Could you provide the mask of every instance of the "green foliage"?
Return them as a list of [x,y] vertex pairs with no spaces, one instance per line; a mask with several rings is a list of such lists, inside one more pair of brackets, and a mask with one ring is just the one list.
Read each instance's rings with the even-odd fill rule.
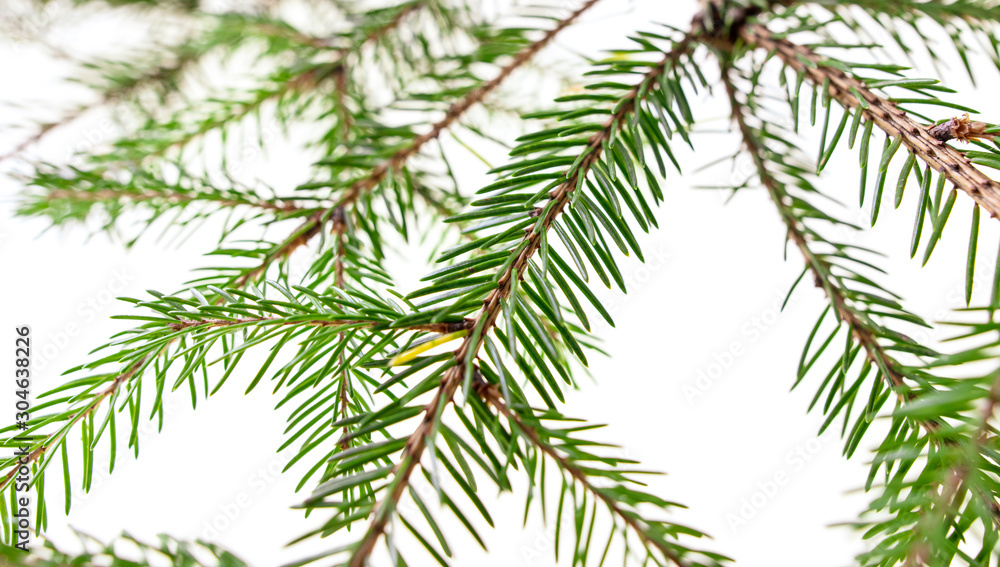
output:
[[[994,65],[1000,68],[1000,54],[994,26],[1000,19],[1000,8],[993,2],[978,0],[944,0],[940,1],[916,0],[890,1],[882,0],[849,0],[845,2],[820,2],[834,7],[824,6],[856,32],[867,37],[872,36],[864,29],[891,19],[894,25],[889,29],[893,42],[908,56],[922,50],[938,65],[942,61],[927,32],[927,22],[934,22],[948,35],[970,78],[975,79],[970,58],[978,49],[969,43],[970,37],[985,48],[979,52],[988,56]],[[855,18],[851,7],[857,7],[863,10],[874,22],[862,22]],[[912,33],[916,38],[905,36]]]
[[[824,378],[810,406],[812,410],[822,401],[822,409],[827,418],[820,432],[831,426],[838,416],[844,418],[840,434],[845,437],[844,455],[849,458],[855,453],[868,429],[885,404],[896,395],[905,398],[921,385],[923,376],[918,370],[909,368],[896,359],[902,354],[936,358],[937,354],[892,327],[901,324],[929,328],[922,319],[904,309],[898,295],[886,290],[875,281],[884,271],[877,266],[881,256],[877,252],[827,238],[822,233],[840,227],[853,231],[861,229],[839,220],[810,203],[810,199],[824,196],[813,183],[811,168],[795,146],[785,141],[793,134],[772,123],[746,124],[745,111],[757,115],[768,112],[750,90],[746,101],[738,101],[735,86],[730,89],[734,108],[744,129],[746,147],[756,155],[759,183],[767,188],[789,230],[789,243],[799,248],[806,261],[806,273],[824,290],[829,302],[810,333],[800,360],[796,386],[811,372]],[[832,360],[830,368],[823,373],[817,365],[820,360]],[[835,357],[822,357],[827,350],[842,348]]]
[[[599,349],[594,322],[614,322],[595,292],[597,285],[626,291],[620,257],[643,257],[644,234],[656,226],[668,179],[680,173],[679,146],[696,147],[694,99],[725,94],[742,147],[734,159],[750,159],[754,173],[726,190],[765,189],[805,267],[790,291],[810,280],[825,293],[827,304],[805,342],[794,386],[818,383],[811,403],[843,437],[845,459],[878,442],[866,488],[874,500],[857,524],[872,547],[858,558],[861,565],[994,565],[1000,540],[1000,490],[994,410],[1000,395],[996,369],[1000,271],[988,306],[968,309],[962,340],[979,343],[949,355],[911,338],[914,329],[933,326],[904,307],[902,297],[880,286],[882,255],[852,244],[858,227],[827,211],[820,177],[838,150],[857,149],[866,228],[908,199],[917,199],[909,255],[928,262],[964,192],[973,202],[965,300],[971,303],[982,213],[1000,216],[1000,185],[981,169],[1000,167],[996,126],[953,114],[973,111],[952,100],[953,90],[895,63],[856,63],[851,53],[874,50],[869,34],[889,35],[906,56],[925,37],[924,21],[945,29],[962,61],[985,55],[997,64],[997,7],[989,1],[707,1],[688,31],[659,26],[634,34],[629,45],[589,64],[584,82],[546,106],[521,108],[503,87],[598,0],[546,14],[536,25],[503,26],[458,1],[412,0],[394,5],[332,10],[344,20],[317,18],[324,35],[303,32],[275,11],[204,13],[195,2],[186,5],[189,36],[132,58],[86,64],[101,104],[134,101],[125,134],[73,164],[32,164],[18,213],[45,217],[55,226],[81,223],[134,240],[157,225],[190,235],[212,214],[229,215],[211,263],[182,289],[127,301],[136,307],[132,327],[113,337],[63,383],[40,396],[29,430],[0,429],[0,447],[28,447],[38,506],[33,528],[44,532],[50,513],[43,497],[46,478],[64,490],[67,514],[74,485],[89,491],[95,466],[115,467],[119,446],[138,455],[141,423],[164,420],[163,399],[185,389],[193,406],[228,384],[252,392],[268,380],[278,408],[290,408],[284,445],[299,476],[299,506],[311,522],[298,540],[332,537],[328,552],[300,560],[360,567],[378,555],[399,564],[451,563],[455,539],[466,536],[486,548],[483,528],[495,523],[485,493],[525,490],[525,521],[534,512],[556,527],[555,557],[577,564],[720,566],[731,560],[699,546],[703,533],[676,520],[681,506],[646,490],[636,463],[584,435],[597,427],[563,414],[565,397]],[[284,195],[262,183],[237,182],[234,169],[247,140],[262,148],[272,119],[283,133],[311,125],[299,149],[314,161]],[[493,118],[519,113],[522,131],[488,184],[469,195],[454,172],[442,138],[452,135],[474,160],[481,144],[507,144],[491,132]],[[388,250],[413,242],[435,243],[433,265],[416,290],[399,290],[387,266]],[[249,56],[256,66],[247,83],[188,96],[195,71],[216,55],[222,62]],[[161,552],[176,565],[200,565],[192,548],[224,565],[243,564],[206,543],[191,547],[165,538]],[[115,560],[115,548],[71,558],[50,545],[31,565]],[[808,126],[821,132],[819,149],[804,156],[798,136]],[[43,124],[19,151],[89,109],[82,106],[57,123]],[[13,473],[0,483],[0,515],[8,526]],[[880,417],[890,424],[884,441],[869,441]],[[68,457],[77,434],[82,441],[82,468]],[[15,458],[6,458],[0,468],[14,472]],[[251,351],[265,362],[245,362]]]
[[997,355],[997,324],[992,310],[970,309],[963,312],[976,322],[957,323],[962,333],[959,338],[973,340],[978,344],[964,351],[941,357],[913,370],[922,377],[922,391],[893,411],[891,431],[876,451],[867,487],[877,486],[879,493],[859,527],[864,529],[867,537],[878,538],[878,545],[859,558],[862,565],[878,566],[903,564],[917,560],[932,565],[968,564],[973,565],[989,564],[996,553],[1000,488],[997,478],[996,428],[990,424],[1000,396],[1000,376],[995,369],[969,376],[967,371],[957,378],[953,374],[956,369],[978,363],[994,366]]
[[176,567],[246,567],[246,563],[230,553],[214,545],[202,542],[192,543],[178,541],[162,535],[157,546],[144,543],[125,533],[115,543],[104,544],[88,536],[78,533],[79,545],[84,551],[77,553],[68,553],[59,549],[50,541],[45,541],[41,549],[26,558],[22,552],[7,546],[0,547],[0,565],[23,565],[33,567],[62,567],[68,565],[100,565],[109,564],[136,567],[148,567],[163,565],[165,561]]

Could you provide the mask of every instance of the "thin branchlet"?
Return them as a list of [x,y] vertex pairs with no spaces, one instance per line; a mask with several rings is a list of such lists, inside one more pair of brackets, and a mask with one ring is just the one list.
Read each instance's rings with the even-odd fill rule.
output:
[[[336,88],[345,86],[346,61],[348,57],[370,44],[379,40],[400,26],[407,16],[426,6],[426,0],[415,0],[409,5],[402,9],[384,24],[374,29],[357,44],[345,46],[336,50],[334,61],[311,65],[304,70],[287,78],[280,83],[279,87],[263,93],[239,106],[235,113],[228,117],[227,121],[242,117],[248,116],[260,110],[267,102],[280,99],[291,93],[300,93],[314,90],[332,79]],[[171,149],[187,145],[193,140],[216,128],[218,124],[214,121],[204,121],[202,126],[183,135],[177,139],[155,151],[145,154],[144,159],[161,156]]]
[[221,207],[231,207],[246,206],[272,212],[291,213],[302,209],[291,200],[277,199],[270,200],[250,195],[237,199],[208,197],[189,193],[162,191],[131,191],[104,189],[93,191],[80,191],[57,189],[45,194],[44,199],[48,201],[64,200],[81,201],[113,201],[117,202],[126,201],[133,202],[154,201],[175,204],[181,204],[201,201]]
[[484,381],[477,381],[474,386],[476,394],[488,404],[493,407],[532,444],[558,464],[561,469],[603,503],[613,515],[634,531],[645,544],[660,551],[666,559],[678,567],[689,567],[689,563],[677,554],[675,550],[663,544],[661,540],[648,536],[646,528],[636,515],[625,511],[620,502],[610,494],[596,486],[585,471],[558,452],[554,446],[542,439],[535,428],[528,424],[516,413],[508,407],[497,387]]
[[21,461],[15,460],[8,472],[4,474],[3,479],[0,483],[0,491],[5,490],[17,474],[21,466],[29,465],[38,461],[44,457],[48,450],[63,440],[73,426],[93,413],[107,399],[112,398],[119,389],[121,385],[128,382],[146,365],[147,356],[132,364],[126,371],[119,373],[106,388],[99,393],[85,406],[73,416],[60,432],[49,435]]
[[738,90],[730,75],[731,67],[723,61],[721,79],[724,83],[731,107],[732,118],[740,133],[744,146],[754,162],[758,177],[775,205],[786,227],[788,236],[802,255],[818,286],[824,290],[839,320],[846,324],[854,337],[863,347],[871,363],[881,370],[902,401],[907,401],[915,396],[906,385],[904,377],[896,368],[897,362],[882,348],[874,334],[859,318],[856,312],[849,306],[846,298],[831,277],[831,265],[812,250],[808,238],[799,218],[794,214],[789,205],[790,199],[779,180],[774,176],[764,158],[765,151],[759,138],[747,122],[743,105],[737,97]]
[[[334,206],[346,211],[353,210],[353,206],[363,194],[374,189],[391,172],[399,170],[428,143],[437,139],[472,108],[483,102],[486,97],[497,89],[518,69],[527,63],[559,34],[600,0],[588,0],[584,5],[523,50],[501,69],[496,77],[474,89],[449,107],[443,118],[433,124],[428,132],[421,135],[387,159],[373,168],[369,175],[351,185]],[[302,224],[294,233],[297,237],[285,242],[268,255],[259,266],[240,276],[238,280],[252,280],[263,274],[272,263],[288,256],[322,232],[324,223],[332,218],[332,209],[324,211],[318,211]]]
[[[189,38],[174,49],[173,61],[157,66],[134,77],[130,77],[106,89],[98,101],[74,109],[55,121],[42,125],[30,136],[8,152],[0,156],[0,162],[19,155],[54,131],[71,124],[94,110],[126,100],[148,87],[173,83],[188,69],[200,61],[216,44],[203,38]],[[287,38],[300,45],[318,49],[327,49],[331,47],[326,39],[305,34],[290,27],[283,27],[264,21],[246,21],[247,27],[266,36]],[[317,68],[308,69],[300,76],[291,78],[287,83],[288,88],[279,89],[243,107],[238,115],[245,116],[269,100],[280,97],[305,84],[316,75]],[[340,88],[343,75],[343,61],[352,51],[353,47],[343,47],[335,50],[336,57],[342,63],[331,68]],[[399,19],[393,19],[387,28],[375,30],[365,43],[376,40],[383,34],[399,24]],[[188,142],[204,132],[200,130],[187,137],[179,140],[162,150],[163,152]],[[420,2],[416,2],[401,12],[400,17],[419,7]]]
[[[943,525],[952,525],[961,508],[963,496],[970,489],[967,480],[974,464],[963,458],[946,469],[944,483],[938,501],[938,506],[944,509],[944,518]],[[1000,372],[996,372],[980,417],[980,422],[971,436],[971,444],[963,449],[969,454],[980,455],[990,447],[993,436],[990,423],[1000,402]],[[1000,528],[1000,507],[993,498],[986,497],[982,488],[975,488],[976,492],[986,501],[987,509],[991,512],[994,523]],[[926,564],[923,555],[929,551],[920,545],[914,547],[911,557],[914,564],[921,565]]]
[[805,75],[810,81],[819,86],[828,85],[829,94],[845,107],[863,112],[864,116],[890,137],[901,138],[905,147],[971,197],[994,218],[1000,218],[1000,184],[972,165],[967,157],[932,134],[929,128],[916,122],[904,111],[891,102],[873,92],[861,81],[838,68],[825,64],[826,59],[806,46],[796,44],[785,38],[777,37],[762,25],[749,25],[742,29],[741,36],[748,44],[774,53],[790,68]]
[[[347,254],[347,225],[344,207],[337,207],[333,213],[333,231],[335,235],[334,284],[336,288],[343,290],[345,286],[345,262]],[[342,352],[337,359],[341,369],[339,379],[338,396],[340,404],[340,418],[347,418],[350,409],[349,372],[345,364],[345,358]],[[339,444],[342,450],[350,449],[350,427],[346,425],[342,428],[344,440]],[[343,342],[346,338],[342,331],[338,336],[338,342]]]
[[[267,326],[324,327],[371,327],[386,328],[387,324],[347,318],[317,318],[313,319],[298,317],[293,319],[273,317],[243,317],[245,318],[192,320],[182,319],[164,325],[164,329],[175,334],[161,349],[162,354],[183,333],[213,329],[225,329],[234,327]],[[25,459],[28,464],[35,462],[42,458],[50,448],[61,442],[67,432],[81,420],[94,412],[107,400],[112,398],[120,388],[138,375],[153,357],[143,356],[118,375],[85,406],[71,417],[60,433],[47,436]],[[443,334],[469,330],[474,322],[470,320],[459,321],[401,327],[393,327],[393,330]],[[10,470],[3,475],[0,490],[3,490],[16,475],[20,464],[15,462]]]
[[174,63],[162,66],[143,74],[124,85],[119,85],[107,90],[98,102],[72,110],[57,120],[40,126],[33,134],[5,154],[0,155],[0,162],[22,154],[26,149],[39,142],[52,132],[74,122],[89,112],[102,107],[113,104],[126,98],[149,84],[154,84],[168,79],[177,75],[199,59],[200,54],[189,50],[180,54]]
[[[384,323],[349,318],[337,318],[312,319],[298,317],[294,319],[271,317],[252,317],[250,318],[187,320],[179,320],[174,323],[168,323],[164,326],[173,331],[181,331],[191,329],[221,328],[244,325],[254,325],[258,324],[267,325],[331,327],[351,326],[382,327],[389,327]],[[473,322],[466,321],[396,327],[392,328],[399,330],[445,334],[469,329]]]

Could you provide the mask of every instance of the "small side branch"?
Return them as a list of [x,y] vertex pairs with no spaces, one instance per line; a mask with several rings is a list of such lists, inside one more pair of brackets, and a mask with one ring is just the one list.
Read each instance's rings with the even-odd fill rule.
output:
[[[336,247],[334,263],[334,284],[336,288],[343,290],[346,286],[344,277],[347,240],[347,226],[344,207],[337,207],[333,214],[333,229],[336,239]],[[346,419],[350,408],[349,404],[350,400],[349,383],[350,374],[345,365],[345,357],[342,350],[337,360],[340,367],[340,381],[338,389],[338,396],[340,404],[340,419]],[[343,428],[343,441],[339,444],[342,450],[350,449],[350,427],[346,424]],[[347,338],[342,331],[338,336],[338,342],[342,343]]]
[[[443,118],[434,124],[428,132],[419,136],[406,146],[372,169],[368,176],[355,182],[338,201],[336,206],[346,211],[353,210],[353,206],[363,194],[375,188],[391,172],[399,170],[429,142],[437,139],[469,110],[480,103],[507,80],[513,72],[523,66],[552,41],[558,34],[571,25],[584,13],[601,0],[589,0],[582,7],[523,50],[490,81],[481,85],[450,106]],[[322,231],[322,225],[331,218],[332,208],[312,216],[294,232],[303,236],[292,240],[269,255],[261,265],[240,277],[251,279],[258,277],[276,260],[289,255]]]
[[35,133],[20,143],[6,154],[0,155],[0,162],[13,158],[40,141],[51,132],[74,122],[90,111],[119,101],[145,86],[168,80],[177,75],[187,67],[196,61],[203,54],[193,51],[181,53],[173,65],[159,67],[134,79],[127,84],[110,89],[95,103],[74,109],[55,121],[40,126]]
[[591,479],[585,471],[563,455],[551,444],[542,439],[537,430],[526,422],[507,406],[496,386],[483,381],[475,383],[475,391],[487,404],[493,407],[527,440],[555,462],[558,466],[583,487],[601,501],[615,517],[621,520],[636,533],[645,545],[657,549],[668,560],[678,567],[688,567],[689,563],[677,554],[675,550],[665,545],[657,538],[650,537],[647,528],[637,515],[625,510],[617,499],[600,488],[594,485]]
[[730,75],[731,68],[725,61],[722,65],[722,79],[730,102],[732,117],[740,132],[743,144],[753,160],[760,182],[766,189],[786,226],[789,238],[798,248],[815,280],[824,290],[839,319],[847,325],[855,339],[862,345],[871,363],[881,370],[902,401],[906,401],[912,397],[902,375],[895,368],[895,362],[882,347],[872,333],[848,304],[846,298],[837,284],[831,272],[831,265],[812,250],[805,230],[800,220],[789,207],[790,198],[785,191],[783,184],[776,179],[765,160],[765,151],[759,139],[746,120],[743,104],[737,98],[738,91]]
[[59,189],[48,192],[43,197],[48,201],[64,200],[81,202],[120,201],[142,202],[147,201],[157,201],[173,204],[181,204],[199,202],[214,204],[220,207],[231,207],[246,206],[274,212],[284,212],[288,213],[300,210],[298,206],[289,200],[279,199],[271,200],[252,197],[238,199],[220,198],[180,192],[146,192],[124,191],[108,189],[92,191],[78,191]]
[[[106,386],[68,420],[58,431],[48,436],[26,456],[26,464],[37,462],[48,452],[64,440],[66,434],[79,422],[94,412],[107,400],[112,399],[121,386],[136,377],[148,364],[153,355],[148,355],[139,359],[109,382]],[[351,326],[388,327],[387,323],[349,319],[297,319],[257,317],[230,319],[182,320],[173,323],[166,324],[165,328],[177,333],[195,330],[221,329],[239,326],[262,325],[336,327]],[[393,328],[395,330],[446,334],[469,329],[473,323],[470,319],[461,321]],[[15,476],[21,464],[15,460],[10,465],[10,469],[0,477],[0,491],[6,488]],[[166,342],[157,356],[161,355],[179,338],[175,335]]]
[[905,147],[971,197],[994,218],[1000,218],[1000,184],[980,171],[959,151],[950,146],[928,128],[918,123],[893,103],[874,93],[861,81],[840,69],[824,64],[826,59],[809,48],[775,36],[765,27],[757,25],[743,27],[741,36],[748,44],[773,52],[789,67],[802,74],[816,85],[829,84],[829,94],[845,107],[863,112],[864,116],[889,136],[901,138]]
[[[175,323],[169,323],[165,326],[173,331],[184,331],[190,329],[223,328],[244,325],[257,325],[304,326],[327,327],[357,326],[389,328],[388,323],[368,320],[345,318],[308,318],[252,317],[250,318],[191,320],[181,320]],[[471,320],[399,327],[390,327],[395,330],[447,334],[469,329],[473,325]]]
[[17,474],[20,466],[37,462],[51,449],[63,440],[72,427],[91,414],[107,399],[113,397],[121,385],[131,380],[146,364],[148,357],[143,357],[132,365],[124,372],[117,375],[111,383],[71,418],[69,422],[57,432],[47,436],[43,442],[30,452],[23,462],[14,460],[9,471],[5,473],[0,482],[0,491],[5,490]]

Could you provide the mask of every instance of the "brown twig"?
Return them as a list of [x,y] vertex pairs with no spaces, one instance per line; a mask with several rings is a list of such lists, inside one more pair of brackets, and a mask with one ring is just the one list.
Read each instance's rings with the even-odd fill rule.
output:
[[130,380],[145,364],[149,357],[143,357],[132,365],[128,370],[120,374],[84,408],[72,417],[69,423],[63,427],[64,434],[60,435],[54,433],[46,437],[44,441],[24,458],[24,462],[14,460],[12,467],[4,476],[0,486],[0,491],[5,490],[19,470],[21,466],[35,462],[42,458],[49,448],[58,443],[74,425],[92,413],[102,404],[104,400],[114,395],[120,385]]
[[475,383],[475,391],[485,402],[492,406],[530,442],[552,459],[577,482],[596,497],[617,517],[633,530],[647,547],[653,547],[660,551],[665,558],[679,567],[686,567],[690,565],[672,549],[661,542],[647,535],[647,529],[636,515],[625,510],[616,498],[593,484],[587,474],[578,466],[559,453],[555,447],[541,438],[536,429],[524,422],[521,417],[509,408],[495,385],[483,381]]
[[[344,207],[338,207],[334,210],[333,219],[333,231],[336,236],[336,252],[334,262],[335,287],[343,290],[345,286],[344,269],[344,263],[346,256],[347,234],[347,226]],[[340,381],[338,394],[341,406],[341,419],[345,419],[349,411],[349,398],[348,385],[349,374],[345,365],[345,358],[342,350],[338,360],[340,367]],[[343,439],[340,445],[342,450],[350,449],[350,425],[343,425]],[[346,336],[341,331],[338,335],[338,341],[343,342]]]
[[58,189],[46,193],[44,197],[47,201],[58,200],[89,201],[146,201],[159,200],[174,204],[201,201],[208,203],[213,203],[223,207],[247,206],[277,212],[294,212],[301,209],[291,201],[279,199],[274,201],[263,199],[249,198],[245,197],[239,200],[233,199],[220,199],[199,197],[185,193],[173,192],[146,192],[120,191],[108,189],[92,191],[78,191],[62,189]]
[[341,131],[341,136],[346,140],[353,126],[353,115],[346,106],[348,82],[348,74],[345,66],[342,65],[340,71],[336,77],[336,85],[337,107],[339,112]]
[[928,128],[916,122],[892,102],[872,92],[862,81],[835,67],[824,65],[826,59],[809,48],[775,36],[765,26],[749,25],[741,29],[741,36],[749,44],[775,53],[790,68],[805,75],[815,85],[829,84],[829,94],[845,107],[859,110],[880,129],[891,137],[900,137],[906,148],[970,196],[994,218],[1000,218],[1000,184],[975,168],[963,154],[932,134]]
[[262,317],[249,317],[247,318],[190,320],[179,320],[173,323],[167,323],[165,326],[173,331],[181,331],[194,328],[221,328],[247,324],[272,323],[279,326],[303,325],[321,327],[336,327],[348,325],[379,326],[399,330],[445,334],[471,329],[472,321],[467,320],[397,327],[389,327],[386,323],[360,319],[300,319],[292,321],[287,321],[282,318]]

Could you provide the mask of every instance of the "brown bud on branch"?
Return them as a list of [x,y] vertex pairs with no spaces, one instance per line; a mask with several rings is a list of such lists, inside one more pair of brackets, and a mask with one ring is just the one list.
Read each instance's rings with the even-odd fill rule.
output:
[[979,139],[994,140],[997,135],[985,131],[991,126],[983,122],[975,122],[971,120],[969,114],[965,113],[962,117],[955,117],[947,121],[932,127],[928,131],[931,136],[940,141],[945,142],[954,139],[967,143],[974,139]]

